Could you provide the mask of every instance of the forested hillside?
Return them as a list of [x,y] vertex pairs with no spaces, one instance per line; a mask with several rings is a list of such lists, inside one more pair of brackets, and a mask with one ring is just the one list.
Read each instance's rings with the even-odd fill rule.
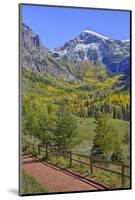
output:
[[[27,96],[30,96],[31,99],[31,95],[41,99],[45,103],[52,103],[57,107],[61,104],[66,105],[71,112],[77,116],[82,117],[95,117],[99,112],[109,113],[114,119],[118,119],[129,120],[130,118],[130,88],[126,88],[124,84],[123,75],[117,75],[112,77],[108,77],[105,71],[104,67],[100,66],[94,67],[88,63],[81,63],[79,76],[81,77],[82,81],[72,80],[74,81],[66,81],[53,77],[48,74],[42,74],[30,71],[23,69],[23,83],[24,91],[27,92]],[[87,64],[88,69],[84,70]]]

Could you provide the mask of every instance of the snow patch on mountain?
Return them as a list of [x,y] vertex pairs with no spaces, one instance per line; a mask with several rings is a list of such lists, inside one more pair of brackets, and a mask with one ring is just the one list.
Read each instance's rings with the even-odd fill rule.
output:
[[78,44],[74,49],[74,51],[85,50],[90,49],[88,48],[93,49],[98,49],[99,45],[100,44],[94,43],[90,43],[92,44],[86,44],[88,45],[82,44]]
[[62,51],[61,52],[58,48],[58,50],[54,49],[50,49],[52,50],[48,51],[54,55],[57,54],[61,57],[62,55],[63,57],[65,53],[66,54],[67,53],[67,49],[65,49]]
[[103,39],[108,40],[109,38],[95,32],[88,29],[87,29],[82,32],[87,33],[95,36]]
[[123,42],[130,42],[130,40],[128,39],[126,40],[120,40]]

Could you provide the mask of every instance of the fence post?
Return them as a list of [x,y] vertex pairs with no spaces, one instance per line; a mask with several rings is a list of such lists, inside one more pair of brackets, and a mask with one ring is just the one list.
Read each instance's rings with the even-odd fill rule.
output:
[[44,149],[45,157],[44,157],[46,161],[46,148],[44,146]]
[[33,156],[34,154],[34,142],[33,144]]
[[38,143],[38,153],[40,157],[40,145]]
[[72,167],[72,151],[70,151],[70,167]]
[[92,163],[93,165],[93,159],[91,155],[90,156],[90,173],[93,174],[93,168]]
[[45,156],[47,161],[48,157],[48,144],[46,144],[45,146],[45,150],[46,154],[45,152],[46,155]]
[[124,186],[124,171],[125,167],[123,161],[121,164],[121,172],[122,170],[121,177],[121,183],[123,189]]
[[24,146],[23,151],[26,152],[26,143],[23,139],[23,142]]
[[27,152],[28,148],[28,143],[27,145],[26,141],[24,141],[25,147],[25,152]]

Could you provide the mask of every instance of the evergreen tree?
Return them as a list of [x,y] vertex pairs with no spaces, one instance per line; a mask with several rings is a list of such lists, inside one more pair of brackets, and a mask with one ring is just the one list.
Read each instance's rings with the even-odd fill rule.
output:
[[29,135],[31,138],[33,140],[37,132],[37,123],[36,119],[37,121],[36,114],[36,108],[37,108],[35,104],[31,99],[32,98],[26,98],[24,95],[23,100],[23,106],[22,110],[23,116],[23,132],[25,135]]
[[56,118],[54,117],[56,117],[54,112],[50,112],[54,110],[52,110],[52,106],[49,104],[48,108],[46,105],[42,105],[39,110],[38,119],[38,128],[37,135],[36,135],[41,141],[44,146],[45,144],[46,150],[46,160],[48,157],[48,148],[49,144],[51,144],[53,140],[54,137],[53,136],[54,133],[53,133],[55,129]]
[[75,118],[69,111],[69,110],[64,107],[60,107],[60,108],[57,115],[57,120],[56,129],[54,133],[54,136],[55,142],[58,146],[58,150],[60,153],[60,150],[67,149],[69,148],[73,145],[74,141],[75,136],[76,138],[77,132],[77,122]]
[[108,114],[102,114],[100,113],[95,119],[95,123],[96,127],[95,130],[96,136],[95,134],[94,142],[92,150],[92,155],[94,156],[103,157],[107,159],[111,159],[112,153],[117,151],[115,150],[120,148],[120,139],[119,139],[117,131],[113,128],[109,119],[109,118]]

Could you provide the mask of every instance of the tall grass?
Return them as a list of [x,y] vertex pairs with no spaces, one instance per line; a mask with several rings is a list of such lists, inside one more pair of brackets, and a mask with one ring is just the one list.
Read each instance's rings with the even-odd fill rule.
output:
[[43,193],[47,193],[47,191],[42,185],[38,183],[34,177],[27,175],[25,171],[23,171],[22,176],[22,186],[21,190],[22,189],[21,193],[22,195],[33,194]]

